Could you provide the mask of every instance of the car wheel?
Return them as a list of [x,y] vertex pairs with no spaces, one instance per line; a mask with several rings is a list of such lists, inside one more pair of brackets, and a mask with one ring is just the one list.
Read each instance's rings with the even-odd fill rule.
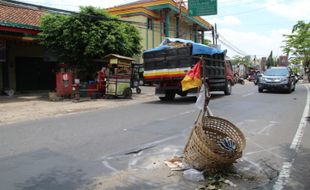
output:
[[224,94],[227,95],[231,95],[232,91],[232,86],[230,81],[227,81],[226,85],[225,86]]
[[263,91],[263,88],[260,88],[259,86],[258,91],[260,93],[264,92]]
[[288,88],[286,92],[289,93],[293,92],[292,91],[292,84],[291,82],[288,86]]

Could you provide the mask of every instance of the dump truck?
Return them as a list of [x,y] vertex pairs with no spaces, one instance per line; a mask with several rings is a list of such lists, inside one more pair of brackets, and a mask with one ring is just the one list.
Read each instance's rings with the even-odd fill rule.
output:
[[226,50],[225,51],[188,40],[173,38],[167,38],[156,48],[144,51],[143,55],[144,65],[144,79],[146,83],[152,83],[155,87],[155,93],[159,98],[160,100],[167,101],[173,101],[177,93],[180,96],[197,96],[197,89],[191,89],[186,91],[182,91],[181,81],[189,70],[202,58],[205,62],[205,69],[206,81],[210,91],[223,91],[225,95],[230,95],[232,91],[233,77],[232,67],[230,61],[225,60]]

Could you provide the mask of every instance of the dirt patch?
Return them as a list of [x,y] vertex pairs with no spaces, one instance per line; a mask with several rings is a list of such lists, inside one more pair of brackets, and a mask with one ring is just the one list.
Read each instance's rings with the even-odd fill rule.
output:
[[142,87],[142,94],[133,94],[132,99],[98,99],[78,102],[78,103],[71,100],[64,100],[55,102],[53,101],[49,101],[48,98],[47,93],[43,94],[24,95],[20,95],[12,97],[8,97],[4,96],[0,97],[0,125],[8,124],[25,121],[31,120],[35,120],[43,118],[50,117],[61,116],[67,114],[72,114],[80,112],[98,109],[107,109],[122,106],[126,106],[142,102],[154,100],[159,100],[154,95],[154,87]]

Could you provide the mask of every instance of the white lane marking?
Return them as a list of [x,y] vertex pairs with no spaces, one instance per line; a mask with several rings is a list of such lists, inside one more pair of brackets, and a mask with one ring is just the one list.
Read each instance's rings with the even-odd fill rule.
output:
[[254,94],[253,92],[250,93],[242,95],[242,97],[245,97],[250,96]]
[[210,115],[210,116],[214,116],[214,115],[208,105],[207,107],[208,111]]
[[290,148],[294,150],[298,150],[299,147],[304,133],[304,130],[307,124],[307,120],[305,119],[309,116],[310,100],[310,91],[308,86],[306,86],[307,90],[307,100],[305,108],[299,125],[298,128],[298,129],[292,142]]
[[[307,117],[309,113],[310,103],[310,91],[308,86],[306,84],[305,86],[307,90],[307,99],[304,111],[299,125],[293,140],[291,144],[290,148],[297,152],[300,146],[301,141],[304,133],[304,130],[307,124],[306,117]],[[284,162],[280,173],[278,179],[273,187],[274,190],[282,190],[283,188],[286,184],[287,183],[290,176],[291,168],[294,161],[294,159],[290,162]]]
[[283,189],[283,188],[286,184],[287,183],[290,176],[290,171],[292,166],[292,162],[284,162],[280,173],[278,177],[278,179],[273,187],[274,190],[279,190]]

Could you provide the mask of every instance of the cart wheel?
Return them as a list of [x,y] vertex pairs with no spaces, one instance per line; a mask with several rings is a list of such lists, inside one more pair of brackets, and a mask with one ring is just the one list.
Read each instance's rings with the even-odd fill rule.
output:
[[138,86],[136,89],[136,93],[139,94],[141,93],[141,90]]
[[124,98],[127,98],[128,99],[132,97],[132,92],[131,88],[126,88],[123,92],[123,93]]

